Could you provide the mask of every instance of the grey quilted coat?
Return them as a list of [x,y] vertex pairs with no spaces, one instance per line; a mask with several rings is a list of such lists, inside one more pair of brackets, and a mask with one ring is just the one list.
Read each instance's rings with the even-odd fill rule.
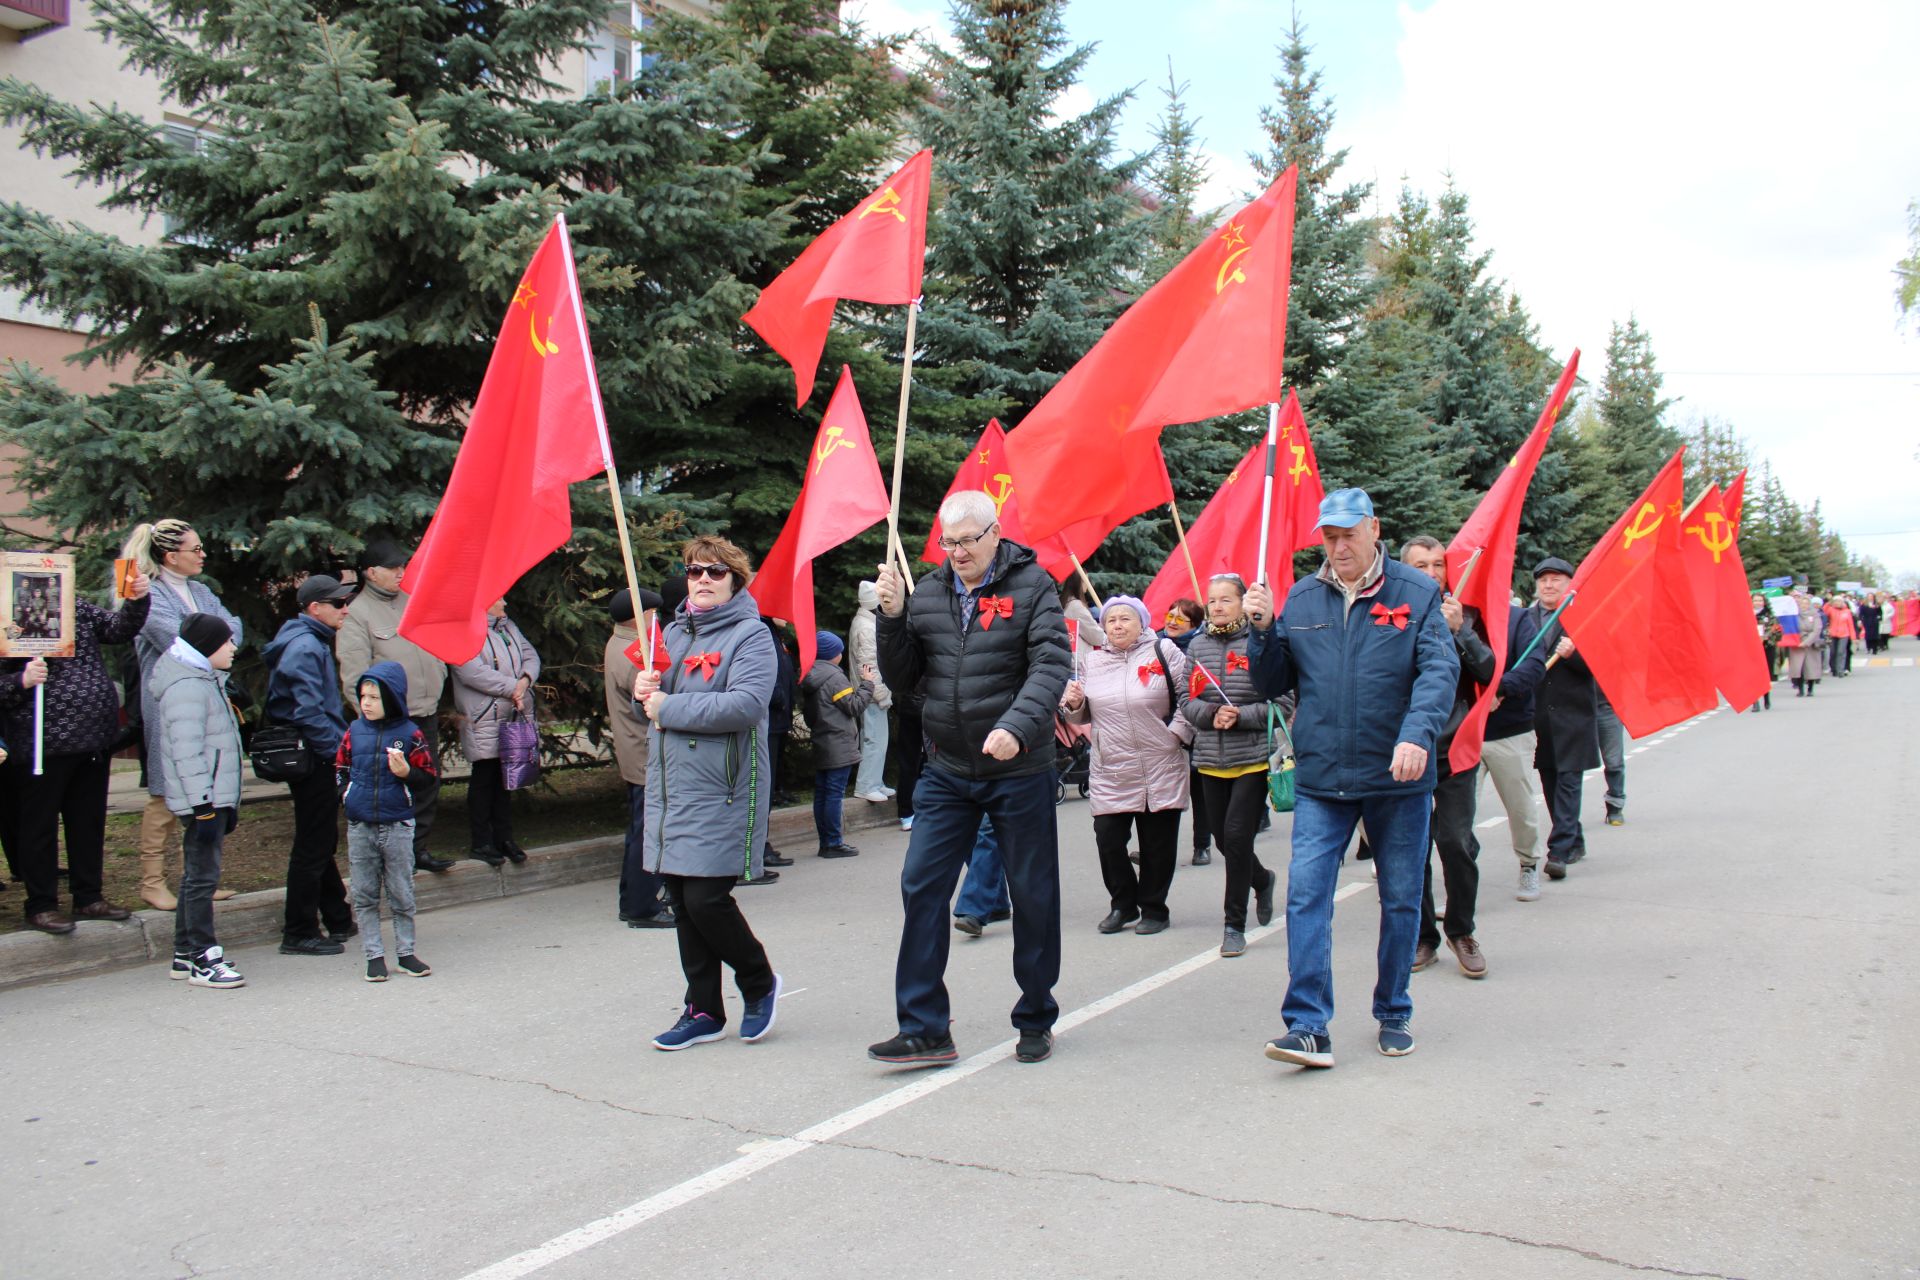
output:
[[[522,674],[537,683],[542,664],[538,654],[510,618],[490,619],[484,643],[474,658],[452,670],[454,704],[458,713],[462,755],[469,761],[496,759],[500,756],[499,740],[500,726],[516,715],[510,695]],[[533,697],[530,685],[527,714],[533,714]]]
[[181,817],[193,814],[196,804],[238,808],[242,781],[242,751],[239,733],[223,684],[213,671],[194,668],[165,652],[155,662],[144,689],[152,694],[156,709],[154,720],[149,722],[150,774],[159,784],[169,811]]

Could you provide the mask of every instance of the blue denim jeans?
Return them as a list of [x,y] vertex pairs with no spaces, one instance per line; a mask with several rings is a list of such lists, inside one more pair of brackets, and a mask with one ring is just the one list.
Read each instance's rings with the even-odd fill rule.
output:
[[997,838],[991,819],[982,819],[968,862],[966,876],[953,909],[954,916],[970,916],[983,921],[995,913],[1010,910],[1010,901]]
[[415,953],[414,840],[415,822],[410,820],[380,823],[348,822],[348,851],[353,915],[360,930],[364,955],[369,959],[384,957],[380,913],[382,891],[393,923],[397,955],[404,957]]
[[622,919],[651,919],[665,907],[662,878],[644,869],[644,850],[645,786],[628,783],[626,787],[629,804],[629,820],[626,830],[623,861],[618,890],[618,913]]
[[825,849],[843,844],[842,813],[847,784],[852,772],[852,765],[833,769],[816,771],[813,800],[813,811],[820,848]]
[[948,912],[963,865],[971,859],[984,816],[993,821],[1013,907],[1013,970],[1021,994],[1012,1011],[1012,1024],[1019,1030],[1049,1030],[1059,1015],[1052,989],[1058,979],[1061,957],[1060,886],[1053,772],[987,780],[970,780],[933,766],[922,772],[914,797],[915,823],[901,874],[904,920],[896,973],[896,1008],[899,1031],[906,1036],[946,1036],[952,1017],[944,976],[952,934]]
[[1289,982],[1282,1010],[1288,1030],[1326,1034],[1334,1014],[1332,971],[1333,900],[1339,869],[1358,823],[1363,819],[1378,872],[1380,921],[1373,1017],[1383,1023],[1411,1020],[1409,980],[1418,931],[1423,872],[1428,846],[1432,796],[1425,792],[1340,801],[1299,794],[1294,812],[1287,906]]

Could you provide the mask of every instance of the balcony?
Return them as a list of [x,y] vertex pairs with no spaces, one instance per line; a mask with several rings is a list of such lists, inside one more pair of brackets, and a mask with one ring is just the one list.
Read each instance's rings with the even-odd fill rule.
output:
[[0,0],[0,26],[20,32],[22,38],[54,28],[69,25],[69,0]]

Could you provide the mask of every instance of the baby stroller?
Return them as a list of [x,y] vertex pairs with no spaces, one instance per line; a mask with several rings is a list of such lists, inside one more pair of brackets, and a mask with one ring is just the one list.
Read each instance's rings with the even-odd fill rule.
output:
[[1086,800],[1090,793],[1090,777],[1091,759],[1090,726],[1069,724],[1062,715],[1056,713],[1055,726],[1056,748],[1054,766],[1056,773],[1056,804],[1063,803],[1068,785],[1075,785],[1081,798]]

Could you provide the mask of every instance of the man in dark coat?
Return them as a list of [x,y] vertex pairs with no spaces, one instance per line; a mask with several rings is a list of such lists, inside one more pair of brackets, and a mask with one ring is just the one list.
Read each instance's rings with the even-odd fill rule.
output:
[[878,653],[883,681],[906,696],[920,695],[927,759],[914,796],[915,822],[901,878],[905,917],[896,973],[897,1036],[869,1047],[871,1059],[902,1065],[939,1065],[957,1060],[944,975],[949,949],[948,911],[962,867],[966,867],[984,814],[999,835],[1013,909],[1014,973],[1022,994],[1013,1011],[1018,1061],[1035,1063],[1050,1056],[1061,950],[1059,877],[1053,770],[1054,715],[1072,669],[1055,583],[1027,547],[1000,539],[997,507],[990,496],[978,490],[951,494],[939,510],[947,562],[921,580],[910,598],[890,564],[879,571]]
[[1580,815],[1584,771],[1600,767],[1596,685],[1591,671],[1557,620],[1547,629],[1546,620],[1567,599],[1574,568],[1561,558],[1549,557],[1535,566],[1536,603],[1530,611],[1547,632],[1538,648],[1554,658],[1537,690],[1535,703],[1536,765],[1551,823],[1547,846],[1546,873],[1551,880],[1564,879],[1567,867],[1586,855]]

